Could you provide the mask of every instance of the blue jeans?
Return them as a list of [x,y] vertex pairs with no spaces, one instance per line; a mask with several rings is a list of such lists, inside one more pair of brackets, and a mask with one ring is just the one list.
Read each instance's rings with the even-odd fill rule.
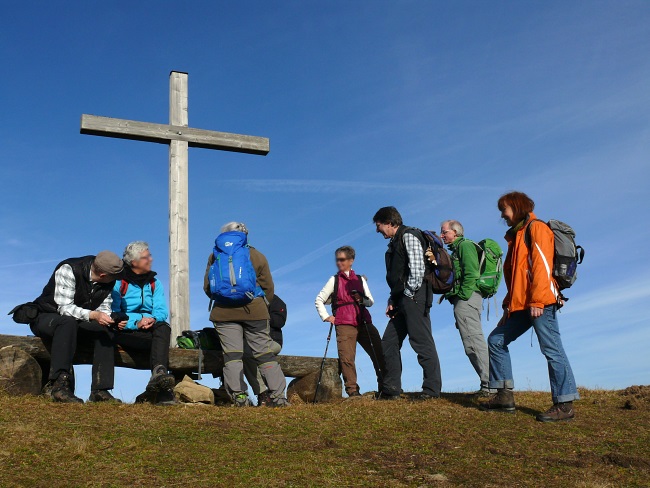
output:
[[541,351],[547,359],[551,391],[553,403],[567,402],[580,399],[572,370],[562,344],[557,317],[557,308],[554,304],[545,307],[542,316],[532,319],[529,310],[514,312],[505,320],[504,324],[495,328],[488,338],[490,380],[489,384],[490,388],[514,388],[511,362],[508,345],[532,327],[537,335]]

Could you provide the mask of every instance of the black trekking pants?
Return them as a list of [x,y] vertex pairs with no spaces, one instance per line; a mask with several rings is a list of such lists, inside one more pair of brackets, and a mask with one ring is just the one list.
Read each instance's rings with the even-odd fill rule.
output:
[[402,296],[397,304],[397,314],[389,322],[385,330],[382,341],[386,367],[383,377],[383,393],[390,395],[399,395],[401,391],[401,380],[402,372],[401,349],[404,340],[407,335],[411,346],[416,353],[418,361],[423,370],[423,380],[422,391],[433,396],[440,396],[442,384],[439,360],[431,329],[431,323],[429,313],[430,309],[427,305],[427,287],[422,285],[413,298]]

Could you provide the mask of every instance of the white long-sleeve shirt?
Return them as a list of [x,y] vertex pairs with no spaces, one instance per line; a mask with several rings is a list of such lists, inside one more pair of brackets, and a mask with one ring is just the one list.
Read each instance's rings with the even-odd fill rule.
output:
[[[335,276],[331,276],[323,288],[318,294],[315,301],[315,305],[319,315],[324,322],[331,315],[326,309],[325,305],[330,305],[333,292],[334,292]],[[363,293],[365,296],[362,302],[365,307],[370,307],[374,304],[374,300],[369,289],[365,276],[361,275],[362,276],[356,275],[361,279],[363,286]]]
[[[55,283],[54,300],[57,306],[58,312],[60,315],[73,317],[78,320],[89,321],[90,310],[82,308],[74,304],[74,298],[76,290],[76,280],[71,266],[67,264],[63,264],[55,273]],[[112,301],[111,292],[108,295],[96,310],[110,315],[111,311]]]

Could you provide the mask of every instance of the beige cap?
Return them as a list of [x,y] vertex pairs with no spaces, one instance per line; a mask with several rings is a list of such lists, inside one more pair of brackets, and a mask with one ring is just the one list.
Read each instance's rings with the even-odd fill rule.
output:
[[104,273],[111,275],[117,275],[121,273],[123,269],[123,260],[114,253],[110,251],[100,251],[96,256],[94,261],[94,265],[97,270]]

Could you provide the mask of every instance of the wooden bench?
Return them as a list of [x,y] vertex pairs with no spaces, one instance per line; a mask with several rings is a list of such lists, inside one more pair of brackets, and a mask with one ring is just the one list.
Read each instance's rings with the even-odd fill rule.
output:
[[[0,380],[6,384],[14,384],[18,381],[39,390],[47,380],[49,374],[50,354],[40,338],[31,336],[0,335]],[[286,377],[296,378],[289,384],[288,396],[296,394],[304,401],[313,401],[316,383],[323,358],[280,355],[278,361]],[[318,401],[330,401],[342,398],[342,384],[337,359],[329,358],[325,361]],[[169,369],[179,381],[185,375],[194,376],[198,368],[199,351],[174,348],[169,349]],[[149,353],[145,351],[124,350],[116,347],[115,366],[143,370],[149,370]],[[1,350],[7,346],[11,346],[25,352],[37,361],[40,367],[40,374],[33,373],[33,378],[25,378],[26,368],[18,368],[9,349]],[[202,351],[203,355],[201,373],[221,376],[223,368],[223,354],[219,351]],[[92,364],[93,348],[91,344],[79,343],[73,364]],[[17,375],[24,376],[17,379]]]

